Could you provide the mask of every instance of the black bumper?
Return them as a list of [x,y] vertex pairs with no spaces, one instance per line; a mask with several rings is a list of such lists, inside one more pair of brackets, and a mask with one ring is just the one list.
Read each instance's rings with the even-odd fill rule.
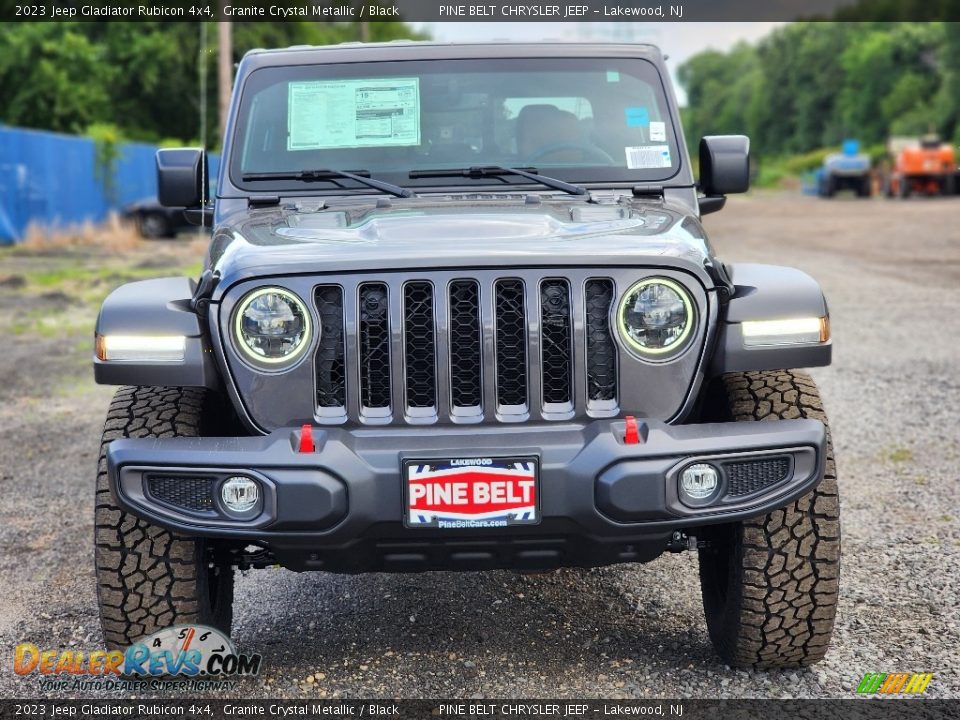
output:
[[[314,429],[315,452],[298,453],[298,430],[281,430],[264,437],[216,438],[122,439],[111,443],[108,453],[110,484],[115,500],[124,510],[179,533],[265,547],[279,563],[297,569],[320,569],[345,572],[511,567],[533,569],[563,566],[589,566],[653,559],[666,548],[674,530],[694,534],[697,527],[754,517],[783,506],[814,488],[823,476],[826,437],[823,423],[811,420],[671,426],[652,421],[640,421],[640,444],[624,444],[624,420],[599,420],[587,424],[372,429]],[[403,461],[482,456],[532,456],[540,459],[540,523],[491,529],[416,529],[404,527]],[[158,476],[170,487],[194,478],[209,481],[213,497],[219,482],[236,473],[259,479],[264,497],[255,518],[228,520],[216,501],[198,510],[176,493],[159,498],[151,491]],[[723,470],[718,500],[707,507],[689,508],[678,499],[677,474],[692,461],[709,461]],[[767,460],[784,470],[775,482],[757,484],[756,474],[732,472]]]

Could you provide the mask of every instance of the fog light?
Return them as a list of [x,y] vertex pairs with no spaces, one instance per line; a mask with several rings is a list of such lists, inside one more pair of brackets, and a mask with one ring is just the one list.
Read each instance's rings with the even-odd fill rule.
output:
[[699,463],[690,466],[683,470],[680,479],[680,489],[681,499],[697,501],[702,501],[710,497],[716,490],[719,484],[719,473],[713,466],[705,463]]
[[225,481],[221,487],[221,499],[226,509],[231,513],[240,515],[248,513],[256,507],[259,501],[259,486],[254,480],[241,476],[234,476]]

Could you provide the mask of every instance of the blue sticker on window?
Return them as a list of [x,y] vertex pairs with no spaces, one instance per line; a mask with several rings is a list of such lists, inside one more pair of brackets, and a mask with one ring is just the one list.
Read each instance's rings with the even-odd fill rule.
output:
[[625,113],[626,125],[629,127],[647,127],[650,123],[648,108],[642,107],[631,107],[625,108]]

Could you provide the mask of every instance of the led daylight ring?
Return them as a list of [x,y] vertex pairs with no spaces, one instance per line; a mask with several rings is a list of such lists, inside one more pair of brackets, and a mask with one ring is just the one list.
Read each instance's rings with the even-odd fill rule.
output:
[[[266,287],[253,291],[243,298],[238,305],[234,315],[234,334],[236,343],[246,358],[257,364],[265,364],[275,366],[291,363],[301,355],[310,344],[312,330],[311,317],[307,308],[300,298],[290,291],[277,287]],[[256,353],[244,339],[243,322],[244,313],[254,301],[266,295],[278,295],[289,301],[301,314],[303,321],[303,331],[299,342],[289,354],[278,357],[267,357]]]
[[[646,278],[631,285],[627,291],[623,293],[617,306],[616,317],[616,326],[620,337],[631,351],[638,355],[647,359],[657,359],[667,355],[674,354],[684,347],[695,323],[695,310],[691,299],[687,291],[681,284],[669,279],[657,276]],[[642,345],[630,336],[628,329],[624,321],[624,315],[628,301],[638,293],[650,285],[662,285],[675,292],[682,302],[684,310],[684,324],[680,335],[667,345],[661,348],[653,348]]]

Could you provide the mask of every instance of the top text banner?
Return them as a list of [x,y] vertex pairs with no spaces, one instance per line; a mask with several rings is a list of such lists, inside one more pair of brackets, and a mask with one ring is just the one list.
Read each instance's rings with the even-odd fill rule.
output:
[[894,21],[911,20],[960,20],[960,0],[932,0],[926,3],[892,3],[885,0],[666,0],[528,0],[524,2],[443,2],[438,0],[287,0],[92,0],[0,0],[0,21],[13,22],[42,21],[123,21],[156,20],[208,21],[225,20],[240,22],[299,20],[338,22],[412,21],[417,22],[662,22],[729,21],[856,20]]

